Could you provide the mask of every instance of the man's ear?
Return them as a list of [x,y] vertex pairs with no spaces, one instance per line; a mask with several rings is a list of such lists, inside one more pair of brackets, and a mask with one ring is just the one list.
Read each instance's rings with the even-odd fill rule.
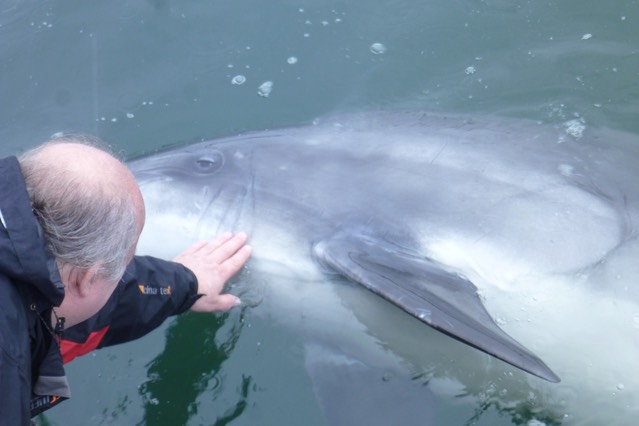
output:
[[97,274],[99,270],[99,265],[95,265],[87,269],[74,268],[70,273],[70,283],[74,288],[75,292],[78,296],[83,298],[88,296],[92,290],[93,283],[97,277]]

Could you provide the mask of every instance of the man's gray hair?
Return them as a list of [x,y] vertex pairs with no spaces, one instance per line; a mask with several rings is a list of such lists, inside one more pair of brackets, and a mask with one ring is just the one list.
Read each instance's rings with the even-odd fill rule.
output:
[[130,196],[125,190],[115,191],[102,182],[98,184],[90,184],[48,160],[43,151],[49,145],[60,143],[81,143],[110,153],[95,140],[74,136],[63,136],[24,153],[19,159],[34,212],[43,230],[50,247],[60,267],[67,265],[83,270],[87,270],[97,265],[99,277],[115,281],[121,279],[127,265],[127,261],[132,254],[138,234],[138,226],[135,207]]

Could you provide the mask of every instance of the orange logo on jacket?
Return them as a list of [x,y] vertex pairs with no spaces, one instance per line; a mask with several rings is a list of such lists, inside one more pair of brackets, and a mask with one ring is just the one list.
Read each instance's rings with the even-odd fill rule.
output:
[[142,284],[141,283],[138,287],[139,291],[144,295],[157,295],[170,296],[171,294],[171,286],[163,287],[154,287]]

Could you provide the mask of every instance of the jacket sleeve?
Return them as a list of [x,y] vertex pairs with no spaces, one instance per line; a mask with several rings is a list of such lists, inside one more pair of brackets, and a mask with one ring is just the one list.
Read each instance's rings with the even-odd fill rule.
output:
[[199,297],[197,293],[197,279],[189,269],[177,263],[146,256],[136,256],[127,268],[123,278],[106,304],[96,315],[81,323],[73,326],[64,331],[62,335],[61,350],[65,363],[98,348],[109,346],[134,340],[157,328],[167,318],[187,311]]

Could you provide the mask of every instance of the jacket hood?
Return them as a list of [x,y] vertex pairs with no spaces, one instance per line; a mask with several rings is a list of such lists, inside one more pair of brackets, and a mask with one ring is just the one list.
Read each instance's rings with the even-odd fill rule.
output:
[[0,273],[13,279],[31,286],[38,291],[54,306],[59,306],[64,297],[64,289],[54,257],[48,246],[41,228],[33,212],[26,188],[23,176],[17,158],[13,156],[0,160]]

